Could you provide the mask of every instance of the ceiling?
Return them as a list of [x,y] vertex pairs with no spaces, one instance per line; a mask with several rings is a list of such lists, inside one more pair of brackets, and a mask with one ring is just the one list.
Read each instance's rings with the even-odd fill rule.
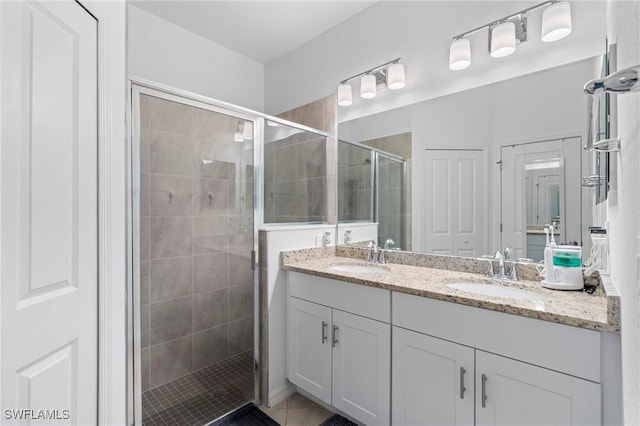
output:
[[227,1],[207,0],[203,1],[167,0],[135,0],[130,3],[181,27],[265,65],[290,52],[375,3],[375,1],[356,1],[350,0],[330,1]]

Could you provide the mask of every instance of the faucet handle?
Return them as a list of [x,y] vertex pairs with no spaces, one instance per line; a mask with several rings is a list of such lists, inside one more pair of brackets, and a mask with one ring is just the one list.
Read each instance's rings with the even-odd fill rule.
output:
[[391,238],[387,238],[384,244],[384,249],[387,250],[388,250],[390,245],[395,245],[395,241]]
[[507,260],[511,260],[512,256],[513,249],[509,246],[506,246],[504,250],[504,259]]

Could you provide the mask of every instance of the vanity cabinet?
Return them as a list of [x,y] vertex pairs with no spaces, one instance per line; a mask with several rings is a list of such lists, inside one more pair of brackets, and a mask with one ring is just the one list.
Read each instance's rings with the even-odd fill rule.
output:
[[472,425],[474,421],[474,349],[472,348],[397,327],[393,327],[392,404],[392,424],[399,426],[421,425],[425,426],[456,425]]
[[300,274],[289,273],[289,284],[287,335],[287,377],[293,384],[362,423],[369,425],[388,425],[390,420],[391,356],[390,295],[388,291]]
[[474,419],[476,425],[516,425],[524,423],[539,425],[581,425],[600,424],[600,388],[599,384],[465,346],[400,328],[393,327],[393,354],[392,425],[474,425]]
[[[508,425],[528,424],[537,425],[593,425],[602,424],[600,360],[601,353],[600,336],[598,332],[408,295],[393,293],[393,390],[392,417],[394,425]],[[582,363],[585,357],[591,364]]]
[[476,425],[480,426],[499,425],[510,426],[524,423],[534,425],[601,425],[601,390],[599,384],[536,366],[477,350],[476,355]]

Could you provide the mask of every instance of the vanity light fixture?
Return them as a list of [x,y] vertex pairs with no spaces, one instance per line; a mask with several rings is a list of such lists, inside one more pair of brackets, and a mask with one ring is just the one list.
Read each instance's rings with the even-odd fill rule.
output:
[[490,55],[495,58],[505,57],[515,52],[516,46],[516,33],[515,24],[509,20],[498,24],[490,29]]
[[572,29],[570,4],[566,1],[550,0],[517,12],[473,29],[453,37],[450,47],[449,66],[450,70],[461,70],[467,68],[471,63],[470,41],[467,36],[488,28],[489,52],[492,57],[499,58],[507,56],[515,52],[516,46],[527,40],[527,13],[545,6],[542,16],[541,35],[542,41],[547,42],[557,41],[569,35]]
[[347,84],[340,84],[338,87],[338,105],[343,106],[348,106],[352,105],[352,89],[351,85]]
[[376,96],[378,90],[387,87],[392,90],[398,90],[406,85],[404,64],[400,62],[402,58],[398,58],[353,76],[340,82],[337,93],[338,103],[339,106],[349,106],[353,104],[352,91],[352,87],[349,82],[358,78],[360,79],[360,96],[364,99],[370,99]]
[[243,130],[242,135],[244,140],[253,140],[253,123],[250,121],[245,121],[243,124]]
[[376,77],[371,74],[366,74],[361,77],[361,81],[360,96],[364,99],[368,99],[372,98],[376,96],[377,90]]

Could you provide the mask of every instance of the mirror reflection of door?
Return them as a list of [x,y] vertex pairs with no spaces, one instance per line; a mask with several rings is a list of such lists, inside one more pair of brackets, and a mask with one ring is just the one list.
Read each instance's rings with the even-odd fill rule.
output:
[[424,233],[422,250],[429,253],[478,257],[484,254],[485,204],[486,199],[484,185],[486,177],[482,149],[426,149],[423,162],[424,176],[422,215]]
[[582,220],[580,209],[582,202],[582,189],[579,182],[582,171],[582,151],[579,137],[575,137],[501,147],[501,247],[511,246],[514,250],[514,258],[528,258],[537,261],[542,260],[545,243],[544,225],[551,224],[555,226],[554,236],[557,242],[582,242],[581,228]]

